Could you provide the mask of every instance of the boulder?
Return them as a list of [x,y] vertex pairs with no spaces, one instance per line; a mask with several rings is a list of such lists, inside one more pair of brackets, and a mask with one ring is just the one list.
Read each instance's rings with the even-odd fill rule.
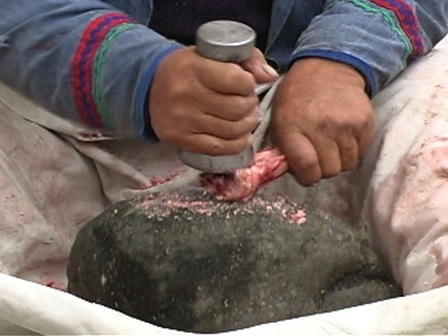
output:
[[351,227],[338,220],[313,211],[280,196],[265,197],[257,196],[246,202],[219,202],[211,195],[199,189],[189,189],[179,193],[163,193],[121,202],[111,207],[83,227],[73,244],[68,268],[69,292],[87,300],[107,306],[153,324],[179,330],[199,332],[222,332],[280,320],[345,308],[401,295],[401,291],[391,280],[389,272],[380,262],[371,248],[364,230]]

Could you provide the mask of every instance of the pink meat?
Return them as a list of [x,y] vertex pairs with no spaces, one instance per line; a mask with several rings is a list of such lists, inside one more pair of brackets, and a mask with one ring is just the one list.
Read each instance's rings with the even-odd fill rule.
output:
[[243,201],[248,199],[254,195],[260,187],[282,175],[287,172],[288,168],[285,156],[281,153],[279,149],[275,147],[270,147],[259,151],[255,155],[253,164],[248,167],[239,169],[232,173],[228,174],[220,174],[204,173],[200,175],[200,182],[203,188],[210,192],[215,193],[218,199],[232,201]]

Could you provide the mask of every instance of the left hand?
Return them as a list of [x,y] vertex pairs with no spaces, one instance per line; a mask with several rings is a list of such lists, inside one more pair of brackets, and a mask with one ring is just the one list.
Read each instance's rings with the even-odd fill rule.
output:
[[376,122],[375,114],[370,100],[365,91],[365,81],[358,71],[348,65],[339,62],[317,58],[306,58],[296,62],[285,76],[277,91],[274,101],[271,128],[273,140],[286,157],[290,171],[302,185],[307,186],[312,185],[322,179],[336,175],[343,171],[356,167],[360,159],[368,148],[373,138]]

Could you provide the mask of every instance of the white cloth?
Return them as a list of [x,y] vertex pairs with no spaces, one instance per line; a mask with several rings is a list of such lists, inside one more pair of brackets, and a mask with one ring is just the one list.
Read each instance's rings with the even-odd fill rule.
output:
[[[155,326],[130,317],[108,308],[85,301],[69,294],[24,280],[0,274],[0,334],[9,334],[76,335],[157,335],[164,336],[193,335],[193,333],[184,333]],[[448,309],[448,286],[438,289],[397,299],[392,299],[332,312],[261,325],[241,330],[223,333],[218,335],[239,336],[251,336],[270,335],[275,336],[292,335],[381,335],[402,334],[406,335],[439,334],[448,335],[447,315]]]
[[[62,288],[66,287],[65,268],[70,246],[81,224],[101,212],[109,203],[160,188],[177,188],[194,182],[197,173],[178,162],[175,149],[162,145],[151,145],[138,141],[108,139],[60,119],[29,102],[5,86],[0,84],[0,201],[4,203],[0,210],[0,273],[0,324],[0,333],[10,333],[28,330],[41,334],[70,334],[129,333],[170,335],[176,332],[155,327],[103,307],[85,302],[66,293],[37,284]],[[378,133],[372,148],[363,160],[360,168],[323,181],[313,188],[302,188],[287,175],[264,189],[263,193],[278,192],[340,217],[354,225],[366,225],[371,230],[374,243],[407,293],[421,292],[443,285],[448,281],[448,247],[446,233],[448,226],[447,179],[448,171],[448,39],[446,37],[430,54],[417,62],[373,100],[379,117]],[[341,311],[259,326],[232,333],[243,335],[269,332],[276,335],[300,333],[327,334],[374,333],[446,333],[448,288],[443,288],[419,294]]]

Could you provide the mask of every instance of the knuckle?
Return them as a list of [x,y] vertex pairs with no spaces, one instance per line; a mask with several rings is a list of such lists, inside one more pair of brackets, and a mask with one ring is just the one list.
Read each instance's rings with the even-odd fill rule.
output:
[[176,81],[174,85],[171,85],[166,93],[167,97],[174,97],[170,99],[178,98],[176,99],[181,99],[189,96],[193,92],[197,89],[196,81],[192,79],[190,80],[184,79],[186,80],[180,80]]
[[208,153],[205,153],[211,156],[217,156],[222,155],[225,153],[223,145],[222,146],[221,142],[218,141],[213,143],[208,148]]
[[333,166],[325,166],[325,164],[322,168],[322,176],[326,178],[335,176],[341,172],[341,167]]
[[241,75],[240,74],[240,70],[242,69],[239,69],[238,65],[232,63],[228,63],[227,66],[227,72],[222,74],[222,78],[223,82],[227,85],[235,85],[239,80]]
[[173,104],[165,110],[166,119],[172,121],[168,124],[172,126],[169,128],[173,131],[172,132],[176,133],[176,130],[179,130],[179,129],[178,125],[174,126],[175,125],[175,121],[180,120],[184,121],[183,122],[178,124],[181,124],[180,130],[184,129],[188,128],[189,123],[187,118],[188,114],[185,109],[182,108],[182,105],[178,104]]
[[217,140],[212,143],[204,149],[205,154],[210,156],[231,155],[238,154],[242,152],[246,148],[248,144],[247,140],[245,138],[229,141],[223,141]]
[[238,129],[238,133],[240,133],[240,135],[248,135],[252,133],[254,131],[258,124],[258,117],[256,116],[252,116],[250,117],[245,119],[241,124],[240,128]]
[[241,122],[242,123],[234,123],[236,124],[232,126],[234,127],[229,127],[228,131],[227,132],[229,141],[230,140],[235,140],[244,136],[250,132],[250,128],[245,125],[245,124]]
[[301,158],[301,159],[297,164],[297,170],[304,172],[309,172],[313,171],[317,169],[319,165],[319,163],[316,159],[306,156],[305,156]]
[[242,69],[239,65],[233,64],[229,64],[229,70],[224,78],[226,84],[230,87],[237,87],[242,94],[247,95],[253,93],[255,86],[255,80],[252,75],[248,72]]
[[220,143],[219,139],[210,138],[199,135],[193,135],[182,140],[182,148],[189,151],[196,153],[200,153],[206,155],[213,156],[222,155],[222,147]]
[[175,144],[178,143],[179,135],[180,135],[178,131],[179,130],[175,130],[172,128],[165,128],[161,133],[159,137],[160,137],[161,140],[166,142]]
[[259,123],[259,116],[257,113],[253,113],[248,116],[236,124],[235,131],[240,137],[243,136],[247,136],[251,134],[256,128]]
[[342,168],[342,170],[347,171],[345,170],[350,170],[356,167],[357,165],[358,160],[357,162],[357,160],[353,160],[348,162],[343,163]]
[[246,135],[232,142],[232,146],[229,147],[229,154],[234,155],[234,154],[238,154],[242,152],[251,145],[251,139],[252,139],[251,135]]
[[245,118],[252,115],[257,113],[256,112],[255,108],[257,105],[257,99],[253,97],[235,96],[233,100],[232,109],[231,108],[234,118],[241,119]]
[[242,96],[235,96],[235,98],[233,102],[233,109],[234,113],[240,117],[245,117],[243,116],[247,115],[249,106],[249,102],[247,98]]
[[342,171],[342,164],[341,159],[340,159],[338,154],[334,153],[328,153],[328,155],[321,157],[320,163],[320,167],[322,175],[322,177],[327,178],[332,177],[338,174]]
[[324,119],[325,120],[321,120],[316,124],[316,128],[318,132],[323,132],[321,133],[327,132],[330,127],[330,122],[328,120]]

